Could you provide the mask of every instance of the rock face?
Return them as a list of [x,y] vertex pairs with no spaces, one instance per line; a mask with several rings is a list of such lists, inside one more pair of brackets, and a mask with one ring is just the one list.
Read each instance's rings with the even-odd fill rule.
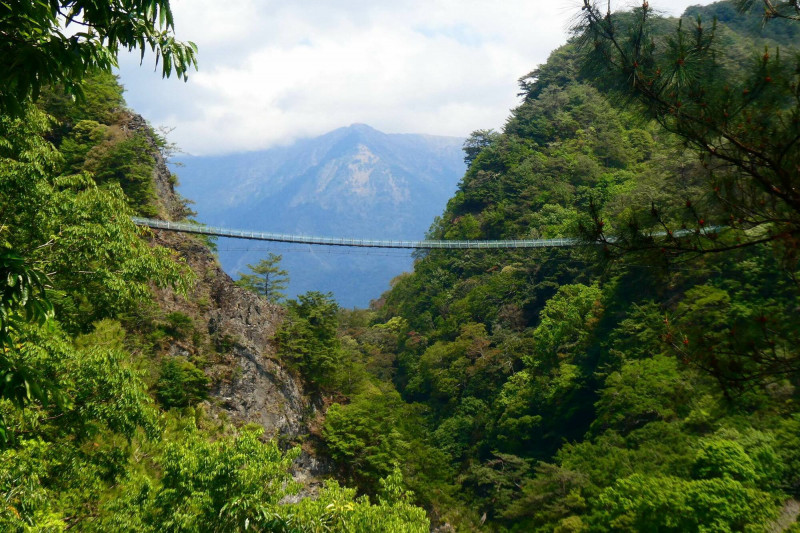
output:
[[234,338],[230,355],[236,366],[230,379],[218,382],[212,393],[220,402],[220,408],[225,410],[235,420],[258,423],[264,427],[268,437],[284,436],[290,439],[308,432],[305,420],[314,413],[313,405],[304,393],[300,382],[271,357],[274,353],[271,339],[282,319],[282,312],[277,306],[271,305],[254,295],[235,286],[227,275],[221,272],[223,281],[213,284],[212,299],[218,306],[209,313],[208,329],[210,336]]
[[[264,427],[266,438],[279,437],[282,442],[298,442],[301,437],[309,433],[309,423],[320,414],[322,404],[305,390],[301,379],[283,367],[276,357],[273,338],[283,319],[284,310],[235,285],[232,280],[223,270],[205,242],[196,236],[163,231],[152,231],[153,242],[171,249],[186,263],[196,276],[196,282],[185,297],[170,290],[154,289],[158,312],[166,316],[170,313],[181,313],[191,318],[195,330],[191,338],[173,342],[163,350],[166,357],[192,357],[207,361],[205,371],[212,380],[211,399],[205,405],[211,416],[227,419],[239,424],[256,423]],[[189,213],[186,203],[174,190],[174,180],[161,153],[154,153],[156,164],[153,177],[157,193],[160,217],[167,220],[181,219]],[[328,461],[305,454],[297,461],[297,478],[311,480],[327,468]],[[127,121],[126,128],[131,131],[147,131],[145,120],[135,114]]]

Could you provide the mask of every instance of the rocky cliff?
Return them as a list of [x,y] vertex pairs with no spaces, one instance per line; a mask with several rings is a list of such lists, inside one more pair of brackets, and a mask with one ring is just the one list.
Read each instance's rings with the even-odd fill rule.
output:
[[[203,404],[210,416],[238,424],[255,423],[264,427],[266,438],[278,438],[285,443],[299,443],[309,432],[309,426],[321,413],[322,403],[305,389],[301,378],[283,367],[276,357],[273,337],[282,322],[284,310],[234,285],[233,281],[222,269],[206,243],[200,237],[164,231],[147,232],[153,242],[174,250],[177,257],[185,261],[197,277],[196,282],[185,297],[170,290],[155,289],[155,297],[158,311],[163,317],[176,312],[191,318],[193,333],[189,338],[167,340],[162,350],[165,357],[189,357],[206,362],[204,370],[212,382],[210,399]],[[185,201],[174,191],[175,182],[162,155],[153,140],[154,178],[160,219],[180,220],[189,214]],[[313,481],[328,463],[305,452],[297,462],[297,478],[304,481]],[[129,131],[150,131],[141,116],[132,115],[125,124]]]

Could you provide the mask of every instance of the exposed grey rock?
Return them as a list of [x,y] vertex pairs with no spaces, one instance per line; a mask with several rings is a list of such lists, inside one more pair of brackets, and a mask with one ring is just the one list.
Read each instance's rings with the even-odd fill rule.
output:
[[[284,309],[236,286],[223,270],[205,243],[196,236],[163,231],[153,231],[153,241],[175,251],[196,275],[197,280],[189,295],[183,297],[170,290],[155,289],[156,302],[162,313],[181,312],[191,317],[199,335],[191,340],[172,341],[165,351],[166,355],[177,357],[212,354],[210,364],[205,370],[213,382],[210,400],[204,405],[212,417],[227,419],[238,424],[256,423],[265,428],[265,438],[278,438],[283,444],[299,443],[309,432],[309,423],[318,416],[323,406],[322,402],[304,389],[302,380],[284,367],[276,357],[274,336],[283,320]],[[160,217],[166,220],[178,220],[188,215],[185,203],[174,191],[174,180],[155,142],[151,138],[156,162],[154,174]],[[306,487],[298,498],[313,494],[321,476],[332,471],[332,462],[304,451],[294,465],[293,473]],[[132,115],[125,126],[130,131],[148,131],[143,117]]]
[[276,437],[280,435],[295,437],[308,432],[305,422],[307,415],[313,408],[304,396],[297,382],[283,369],[273,361],[237,345],[232,352],[238,369],[230,381],[219,383],[212,394],[221,401],[221,408],[225,409],[235,420],[258,423],[265,428],[267,437]]

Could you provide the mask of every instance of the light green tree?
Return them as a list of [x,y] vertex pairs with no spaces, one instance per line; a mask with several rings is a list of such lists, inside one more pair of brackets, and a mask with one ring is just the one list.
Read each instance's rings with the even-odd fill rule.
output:
[[71,92],[80,95],[83,79],[94,69],[108,71],[117,64],[117,56],[120,50],[140,50],[143,58],[147,48],[154,52],[162,67],[162,75],[166,77],[174,72],[185,79],[189,68],[196,65],[196,45],[191,42],[183,43],[174,39],[173,31],[174,25],[169,0],[103,0],[96,2],[68,0],[36,1],[13,0],[0,4],[0,34],[4,35],[0,43],[0,113],[22,114],[25,101],[37,98],[41,89],[48,85],[61,85]]
[[[99,190],[84,177],[55,178],[61,157],[45,137],[49,127],[49,118],[28,104],[46,87],[60,85],[73,94],[82,95],[81,83],[96,70],[109,71],[115,65],[118,51],[150,48],[161,62],[163,76],[169,76],[173,72],[185,78],[188,68],[196,65],[194,44],[177,42],[172,35],[173,21],[168,0],[104,0],[89,3],[72,0],[34,1],[12,0],[0,4],[0,106],[0,137],[3,143],[0,158],[0,179],[4,191],[0,203],[0,278],[7,282],[0,298],[0,375],[5,386],[0,390],[0,399],[9,399],[18,405],[34,400],[45,401],[49,385],[35,377],[35,370],[23,360],[13,362],[14,353],[23,342],[17,331],[20,323],[30,322],[42,324],[52,316],[53,306],[45,290],[48,280],[39,265],[58,275],[59,247],[69,255],[70,271],[75,271],[74,264],[98,266],[91,262],[81,262],[80,251],[69,250],[69,229],[65,229],[66,218],[82,219],[70,228],[79,231],[92,231],[91,215],[80,202],[105,204],[116,195]],[[139,271],[166,266],[165,261],[158,265],[128,262],[126,266],[109,267],[106,272]],[[129,226],[121,232],[129,238],[124,248],[129,258],[131,248],[147,246],[138,239],[136,227]],[[94,241],[75,234],[76,240],[94,248],[101,242],[121,243],[123,239],[108,239],[109,234],[118,235],[104,226],[105,237]],[[120,286],[94,275],[92,280],[102,286]],[[6,440],[5,426],[0,421],[0,440]],[[114,209],[104,209],[106,221],[109,213],[125,213]],[[80,31],[68,34],[67,26],[80,27]],[[113,255],[102,251],[98,256],[109,258]],[[76,203],[63,202],[63,195]],[[40,220],[55,224],[56,230]],[[50,202],[60,195],[62,201]],[[128,225],[120,216],[120,225]],[[74,191],[81,187],[83,195]]]
[[288,272],[280,267],[280,262],[282,259],[282,255],[270,253],[267,259],[263,259],[254,265],[249,263],[247,266],[253,274],[247,274],[239,273],[240,278],[235,283],[242,288],[263,296],[269,301],[274,303],[286,298],[283,292],[286,288],[289,281]]

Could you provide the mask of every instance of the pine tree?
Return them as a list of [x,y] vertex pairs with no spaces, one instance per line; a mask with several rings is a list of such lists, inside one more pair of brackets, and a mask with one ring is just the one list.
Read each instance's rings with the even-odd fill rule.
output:
[[[765,242],[783,243],[786,250],[796,247],[800,237],[800,62],[795,50],[754,48],[751,59],[732,57],[730,50],[721,45],[716,22],[698,19],[691,22],[680,20],[671,36],[662,31],[663,24],[645,0],[641,7],[626,13],[607,12],[588,0],[584,0],[583,14],[578,28],[584,47],[584,72],[613,93],[636,103],[644,117],[654,120],[698,152],[707,171],[708,213],[699,212],[697,198],[686,198],[687,215],[695,235],[709,238],[682,240],[673,239],[673,231],[659,205],[644,206],[637,216],[631,218],[630,237],[609,245],[664,247],[675,252],[718,251]],[[766,19],[779,18],[794,20],[791,10],[783,2],[767,3]],[[647,227],[654,227],[668,236],[660,242],[642,238]],[[706,229],[711,226],[726,225],[736,229],[726,239]],[[602,238],[603,226],[598,213],[593,213],[594,223],[591,238]],[[740,9],[751,9],[756,2],[736,2]]]
[[254,265],[250,264],[247,265],[252,274],[247,274],[239,273],[240,278],[235,283],[242,288],[263,296],[269,301],[275,303],[285,298],[284,292],[289,282],[288,272],[280,267],[280,262],[283,256],[270,253],[267,259],[263,259]]

